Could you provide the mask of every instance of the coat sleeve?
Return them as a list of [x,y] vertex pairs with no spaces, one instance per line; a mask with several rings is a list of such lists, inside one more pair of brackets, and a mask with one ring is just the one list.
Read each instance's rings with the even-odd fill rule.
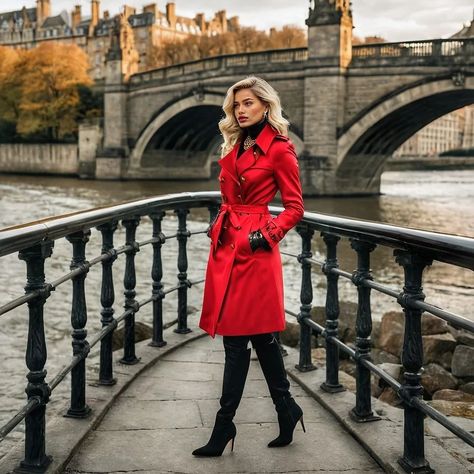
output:
[[297,157],[293,144],[287,140],[280,144],[282,151],[277,153],[274,158],[274,177],[279,188],[284,209],[278,216],[268,221],[266,225],[260,230],[272,249],[286,234],[286,233],[300,221],[304,213],[304,209]]

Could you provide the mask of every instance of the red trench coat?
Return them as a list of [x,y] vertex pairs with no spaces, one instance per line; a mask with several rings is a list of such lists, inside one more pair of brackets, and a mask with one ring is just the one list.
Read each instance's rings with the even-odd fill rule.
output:
[[[280,331],[285,328],[284,298],[281,258],[277,244],[292,227],[302,218],[304,211],[297,158],[293,145],[287,137],[278,134],[268,123],[257,137],[255,146],[246,150],[237,158],[240,143],[236,144],[231,152],[218,161],[222,169],[219,175],[222,203],[219,212],[210,229],[211,247],[207,267],[202,310],[199,326],[213,337],[217,335],[246,335]],[[261,229],[272,250],[258,249],[252,254],[248,238],[249,232]],[[279,216],[272,218],[267,207],[279,189],[284,209]]]

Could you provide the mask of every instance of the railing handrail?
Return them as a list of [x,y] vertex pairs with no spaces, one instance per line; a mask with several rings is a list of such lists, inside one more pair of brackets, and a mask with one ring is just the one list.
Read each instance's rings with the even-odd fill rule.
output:
[[[170,209],[185,203],[192,207],[199,207],[220,201],[220,193],[216,191],[202,191],[170,194],[162,196],[136,200],[121,204],[97,208],[46,218],[26,224],[0,229],[0,257],[34,245],[46,239],[54,240],[81,230],[90,229],[113,219],[119,220],[130,215],[142,215],[150,212],[150,209]],[[416,250],[432,256],[436,260],[468,268],[474,269],[474,238],[392,225],[378,222],[305,211],[302,222],[317,226],[318,228],[336,233],[342,236],[354,237],[396,248]],[[277,214],[284,210],[280,207],[271,206],[271,211]]]
[[184,192],[155,197],[140,199],[111,206],[107,206],[79,211],[42,219],[32,222],[0,229],[0,257],[34,245],[44,240],[55,240],[78,231],[92,228],[112,220],[120,220],[128,216],[146,214],[153,210],[173,209],[185,203],[191,208],[196,207],[201,207],[220,200],[220,192]]

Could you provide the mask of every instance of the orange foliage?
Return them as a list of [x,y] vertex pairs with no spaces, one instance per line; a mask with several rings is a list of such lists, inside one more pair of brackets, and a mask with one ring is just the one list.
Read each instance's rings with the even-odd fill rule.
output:
[[306,32],[301,28],[293,26],[284,26],[281,30],[271,29],[270,35],[253,27],[240,27],[237,31],[229,32],[214,36],[191,36],[181,41],[171,41],[153,48],[148,57],[147,68],[154,68],[221,55],[276,49],[303,47],[307,45]]
[[20,106],[21,112],[17,126],[19,133],[32,133],[42,130],[48,130],[51,138],[56,139],[74,131],[77,126],[75,121],[79,102],[78,85],[91,85],[92,81],[87,72],[89,66],[87,55],[76,45],[67,45],[49,42],[42,43],[35,49],[28,52],[28,59],[24,79],[22,85],[22,98]]

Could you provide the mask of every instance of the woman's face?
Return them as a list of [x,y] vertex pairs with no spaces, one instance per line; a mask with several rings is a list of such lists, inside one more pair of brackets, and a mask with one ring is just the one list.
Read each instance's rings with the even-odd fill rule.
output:
[[266,104],[259,99],[252,91],[251,89],[240,89],[234,95],[234,115],[241,128],[245,128],[255,124],[261,122],[267,109]]

